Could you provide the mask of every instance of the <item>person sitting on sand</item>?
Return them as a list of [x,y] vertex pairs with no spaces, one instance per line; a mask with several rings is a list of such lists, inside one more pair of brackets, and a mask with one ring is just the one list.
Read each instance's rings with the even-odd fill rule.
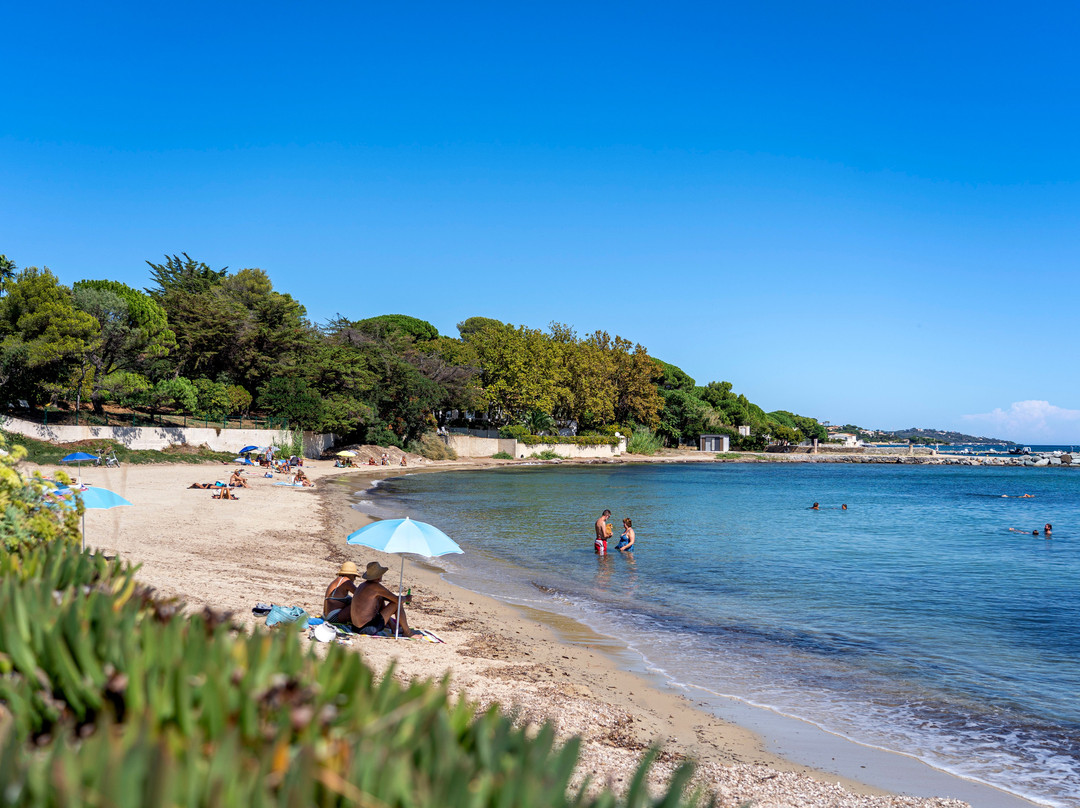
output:
[[632,526],[632,521],[629,517],[623,519],[624,532],[621,536],[616,549],[624,553],[634,551],[635,537],[635,532]]
[[238,487],[249,488],[249,486],[243,477],[240,469],[238,469],[231,474],[229,482],[230,487]]
[[611,515],[611,510],[605,509],[600,517],[596,520],[595,525],[596,536],[594,543],[594,552],[598,555],[606,555],[607,551],[607,539],[610,538],[613,532],[612,526],[608,522]]
[[402,457],[400,461],[400,466],[407,466],[407,459],[405,455],[402,455]]
[[348,624],[350,620],[352,599],[356,588],[355,580],[359,572],[354,562],[347,561],[341,564],[337,577],[328,585],[324,598],[323,616],[327,622]]
[[[389,570],[376,562],[370,562],[362,576],[363,582],[355,589],[351,605],[350,616],[352,624],[358,629],[373,628],[376,633],[387,627],[392,628],[398,613],[399,596],[394,594],[382,584],[382,577]],[[402,636],[411,637],[414,632],[409,629],[404,604],[411,602],[411,597],[400,598],[401,603],[399,632]]]
[[373,466],[377,465],[376,461],[374,457],[375,456],[372,456],[368,458],[368,465]]
[[308,479],[303,470],[298,469],[292,479],[291,484],[306,487],[313,487],[313,483]]

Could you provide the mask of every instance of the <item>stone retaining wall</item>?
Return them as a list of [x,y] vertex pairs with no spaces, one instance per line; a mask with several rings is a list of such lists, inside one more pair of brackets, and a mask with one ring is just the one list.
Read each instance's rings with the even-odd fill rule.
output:
[[529,445],[510,439],[481,438],[473,436],[451,433],[447,439],[447,444],[461,457],[490,457],[499,452],[504,452],[518,459],[549,450],[567,459],[588,458],[603,458],[618,457],[626,451],[626,440],[623,436],[617,445],[585,445],[557,443]]
[[[90,440],[111,440],[135,450],[162,450],[171,446],[205,446],[215,451],[237,451],[245,445],[263,446],[292,440],[292,431],[271,430],[158,426],[139,426],[46,425],[0,415],[0,429],[42,441],[61,444]],[[333,445],[333,434],[303,432],[304,457],[318,458],[325,449]]]

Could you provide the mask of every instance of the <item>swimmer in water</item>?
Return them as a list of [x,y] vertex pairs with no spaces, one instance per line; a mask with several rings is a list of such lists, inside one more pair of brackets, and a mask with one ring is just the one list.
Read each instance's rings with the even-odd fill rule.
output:
[[820,510],[818,502],[813,503],[813,504],[810,509],[815,510]]
[[1051,538],[1052,530],[1052,526],[1049,522],[1044,525],[1044,536],[1047,538]]
[[842,504],[841,507],[842,510],[846,511],[848,508],[849,507],[845,504]]

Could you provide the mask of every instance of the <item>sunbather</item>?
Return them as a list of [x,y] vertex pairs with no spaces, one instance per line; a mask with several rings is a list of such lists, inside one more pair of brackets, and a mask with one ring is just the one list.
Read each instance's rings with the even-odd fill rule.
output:
[[355,580],[359,572],[355,564],[349,560],[341,565],[337,577],[328,585],[324,598],[323,616],[328,622],[349,624],[350,620],[352,599],[356,588]]
[[229,485],[232,487],[240,487],[249,488],[249,485],[243,477],[240,469],[236,469],[230,477]]
[[219,492],[211,495],[213,499],[230,500],[236,500],[238,499],[227,486],[221,488]]
[[[388,569],[375,562],[370,562],[362,576],[364,580],[355,590],[351,604],[350,615],[352,624],[359,629],[373,628],[377,631],[387,628],[393,629],[398,612],[399,596],[395,595],[382,584],[382,577]],[[413,633],[408,626],[404,604],[411,602],[411,597],[406,596],[402,601],[400,612],[400,635],[410,637]]]

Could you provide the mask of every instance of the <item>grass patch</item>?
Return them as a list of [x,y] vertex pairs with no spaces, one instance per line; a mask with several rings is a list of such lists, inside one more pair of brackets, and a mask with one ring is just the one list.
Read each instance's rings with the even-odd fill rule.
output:
[[720,460],[739,459],[742,455],[735,452],[720,452],[715,455],[715,459]]
[[39,465],[58,465],[62,458],[74,452],[82,451],[100,456],[114,450],[118,459],[124,464],[184,463],[195,464],[210,462],[231,462],[236,456],[236,452],[216,452],[203,447],[175,446],[162,450],[134,450],[114,441],[98,439],[58,445],[12,433],[2,433],[9,444],[23,446],[27,450],[26,460]]
[[509,460],[515,459],[510,453],[504,451],[500,451],[492,455],[492,459]]

